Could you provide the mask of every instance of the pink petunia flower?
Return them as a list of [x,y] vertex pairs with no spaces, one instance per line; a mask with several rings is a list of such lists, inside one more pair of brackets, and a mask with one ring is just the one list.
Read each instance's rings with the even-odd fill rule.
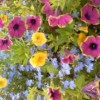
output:
[[51,9],[50,3],[47,3],[43,6],[42,11],[43,13],[47,15],[47,17],[51,15],[54,16],[55,15],[55,11]]
[[37,31],[39,28],[41,24],[41,20],[40,16],[30,16],[26,19],[26,23],[28,26],[28,30],[32,30]]
[[91,56],[97,58],[100,56],[100,36],[95,37],[93,36],[88,36],[83,43],[82,42],[81,49],[83,54]]
[[4,24],[1,18],[0,19],[0,28],[3,28],[4,26]]
[[0,38],[0,50],[9,50],[12,43],[12,42],[8,36],[4,38]]
[[10,35],[12,38],[15,37],[19,38],[22,37],[22,36],[26,30],[24,21],[23,20],[22,21],[20,17],[16,16],[17,17],[14,17],[11,21],[8,26],[8,31]]
[[45,4],[50,2],[50,0],[39,0],[43,3],[45,3]]
[[95,25],[99,23],[99,13],[97,9],[91,5],[90,4],[86,4],[86,5],[82,7],[81,12],[81,20],[87,23]]
[[99,92],[100,85],[100,81],[98,80],[94,81],[93,81],[89,83],[83,87],[82,92],[83,92],[94,98],[100,98],[100,90]]
[[95,6],[99,6],[100,4],[100,0],[90,0],[91,4]]
[[51,99],[52,100],[61,100],[61,93],[59,89],[58,88],[54,88],[53,90],[53,88],[49,88],[49,95]]
[[71,16],[67,13],[62,15],[56,16],[52,16],[50,15],[48,19],[49,25],[53,27],[56,26],[57,26],[61,28],[65,27],[67,24],[72,22],[73,20]]
[[71,23],[73,20],[71,16],[67,13],[63,15],[61,15],[59,16],[58,21],[58,26],[61,28],[66,26],[66,24]]
[[74,54],[70,53],[65,49],[64,52],[65,50],[65,55],[62,59],[61,57],[61,62],[66,63],[73,63],[74,59],[75,61],[76,56]]

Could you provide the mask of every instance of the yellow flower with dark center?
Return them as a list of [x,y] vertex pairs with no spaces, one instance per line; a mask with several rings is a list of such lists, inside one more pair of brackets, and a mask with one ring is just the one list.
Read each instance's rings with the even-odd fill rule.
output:
[[77,42],[79,46],[80,46],[85,39],[86,39],[86,35],[84,33],[80,33],[78,37],[78,38]]
[[36,45],[37,46],[42,46],[45,42],[46,44],[47,40],[44,34],[45,33],[39,32],[35,32],[34,34],[33,32],[32,39],[32,43]]
[[5,15],[1,14],[0,17],[3,21],[3,22],[7,22],[7,15]]
[[88,33],[88,27],[86,26],[82,26],[78,27],[78,31],[79,30],[83,32]]
[[47,57],[47,52],[43,51],[45,52],[38,52],[32,55],[31,59],[30,57],[30,62],[33,67],[39,67],[45,65],[45,64]]
[[5,78],[0,77],[0,88],[3,88],[7,86],[7,79]]

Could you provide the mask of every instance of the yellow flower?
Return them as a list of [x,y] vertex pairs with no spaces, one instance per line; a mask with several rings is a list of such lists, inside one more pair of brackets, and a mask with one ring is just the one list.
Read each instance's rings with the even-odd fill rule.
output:
[[86,26],[82,26],[78,27],[78,30],[82,31],[86,33],[88,33],[88,27]]
[[30,57],[30,62],[32,66],[37,67],[43,66],[45,64],[47,57],[47,52],[38,52],[34,54],[33,54],[31,58]]
[[32,43],[36,45],[37,46],[42,46],[45,42],[46,44],[47,40],[44,34],[45,33],[39,32],[35,32],[34,34],[33,32],[32,39]]
[[0,77],[0,88],[3,88],[7,86],[7,79],[5,78]]
[[7,15],[5,15],[1,14],[0,17],[3,21],[3,22],[7,22]]
[[80,33],[78,37],[78,40],[77,41],[79,46],[80,46],[82,42],[86,39],[86,35],[84,33]]

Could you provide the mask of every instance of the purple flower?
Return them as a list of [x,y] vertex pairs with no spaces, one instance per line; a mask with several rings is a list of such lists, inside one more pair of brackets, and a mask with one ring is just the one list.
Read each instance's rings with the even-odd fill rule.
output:
[[4,38],[0,38],[0,50],[9,50],[12,43],[12,42],[8,36]]
[[23,20],[20,20],[22,19],[18,16],[15,16],[11,21],[8,26],[8,31],[10,35],[12,38],[15,37],[19,38],[22,37],[22,36],[26,30],[25,24]]
[[95,25],[99,23],[99,13],[97,9],[91,5],[90,4],[86,4],[86,5],[82,7],[81,14],[81,20],[82,20],[87,23]]
[[49,88],[49,95],[52,100],[61,100],[61,91],[57,88]]
[[83,43],[82,42],[81,49],[83,54],[97,58],[100,56],[100,36],[95,37],[93,36],[88,36]]
[[27,16],[26,23],[28,26],[28,30],[32,30],[37,31],[39,28],[41,24],[41,20],[40,16],[29,16],[28,18]]
[[83,87],[82,92],[83,92],[94,98],[100,98],[100,91],[99,93],[100,89],[99,91],[100,85],[100,80],[95,80],[97,81],[93,81],[89,83]]
[[95,6],[99,6],[100,4],[100,0],[90,0],[91,4]]

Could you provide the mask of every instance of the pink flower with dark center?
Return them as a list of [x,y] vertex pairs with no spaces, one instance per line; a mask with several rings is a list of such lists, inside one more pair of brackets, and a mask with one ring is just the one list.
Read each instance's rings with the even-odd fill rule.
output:
[[56,89],[57,88],[52,89],[54,88],[49,88],[49,96],[51,99],[52,100],[61,100],[61,93],[59,89],[58,88]]
[[43,3],[49,3],[51,1],[49,0],[39,0]]
[[50,5],[50,3],[47,3],[43,6],[42,11],[42,12],[46,14],[47,16],[47,17],[51,15],[55,15],[55,11],[53,10],[52,9]]
[[3,28],[4,26],[4,24],[1,18],[0,19],[0,28]]
[[99,12],[96,8],[89,4],[86,4],[86,5],[82,7],[81,12],[81,20],[82,20],[87,23],[95,25],[99,23]]
[[30,16],[26,19],[26,23],[28,26],[28,30],[32,30],[37,31],[39,28],[41,24],[41,20],[40,16]]
[[83,92],[94,98],[100,98],[100,81],[98,80],[94,81],[93,81],[89,83],[83,87],[82,92]]
[[22,37],[22,36],[26,30],[24,21],[23,20],[22,21],[20,17],[16,16],[17,17],[14,17],[11,21],[8,26],[8,31],[10,35],[12,38],[15,37],[19,38]]
[[83,54],[91,56],[97,58],[100,56],[100,36],[95,37],[93,36],[88,36],[83,43],[82,42],[81,49]]
[[99,6],[100,4],[100,0],[90,0],[91,4],[95,6]]
[[62,15],[56,16],[52,16],[50,15],[48,19],[49,25],[53,27],[56,26],[60,27],[61,28],[65,27],[65,26],[73,21],[72,17],[67,13]]
[[65,49],[65,51],[64,49],[65,55],[62,59],[61,57],[61,62],[66,63],[73,63],[74,59],[75,61],[76,56],[74,54],[70,53]]
[[9,50],[12,43],[12,42],[8,36],[4,38],[0,38],[0,50]]

